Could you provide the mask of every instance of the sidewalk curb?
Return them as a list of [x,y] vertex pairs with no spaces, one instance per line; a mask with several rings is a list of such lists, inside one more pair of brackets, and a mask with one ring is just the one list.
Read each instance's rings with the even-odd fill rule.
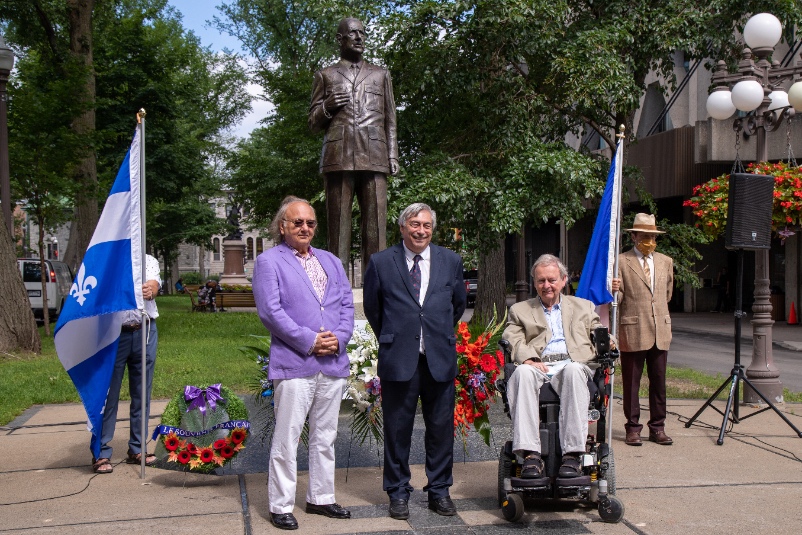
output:
[[[728,339],[732,339],[733,335],[724,334],[724,333],[711,332],[707,330],[673,326],[672,330],[676,333],[682,333],[709,336]],[[774,339],[771,344],[775,347],[797,352],[802,352],[802,342],[788,341],[778,340]],[[741,342],[752,342],[752,335],[744,335],[742,331]]]

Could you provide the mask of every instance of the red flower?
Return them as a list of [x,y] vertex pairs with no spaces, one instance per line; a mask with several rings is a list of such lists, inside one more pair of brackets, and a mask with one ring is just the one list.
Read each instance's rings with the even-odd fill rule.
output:
[[247,436],[247,432],[243,429],[236,428],[231,434],[229,438],[230,442],[234,444],[239,444],[243,442]]
[[218,439],[218,440],[214,442],[213,447],[216,450],[221,450],[225,445],[226,447],[227,441],[224,439]]
[[197,446],[193,443],[189,442],[188,444],[187,442],[187,451],[192,455],[197,455],[198,451]]
[[492,356],[488,354],[484,354],[481,358],[480,365],[481,369],[485,372],[489,372],[497,370],[497,365],[495,360]]
[[220,450],[220,455],[225,459],[230,459],[234,454],[235,453],[233,448],[229,445],[224,445]]
[[200,452],[200,457],[201,461],[205,463],[211,463],[214,459],[214,452],[211,448],[203,448]]
[[186,464],[190,461],[191,457],[191,454],[186,450],[182,451],[178,454],[178,461],[182,464]]
[[169,451],[175,451],[179,447],[180,441],[175,435],[171,434],[165,438],[165,448]]

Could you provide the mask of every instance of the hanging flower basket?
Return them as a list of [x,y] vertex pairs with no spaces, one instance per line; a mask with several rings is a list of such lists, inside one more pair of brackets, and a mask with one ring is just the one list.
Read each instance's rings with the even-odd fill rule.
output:
[[[747,171],[757,174],[774,176],[774,200],[772,218],[772,229],[783,240],[794,233],[802,223],[802,167],[790,167],[784,162],[774,163],[763,162],[756,164],[748,164]],[[691,207],[698,220],[695,226],[713,238],[717,238],[725,229],[727,220],[729,189],[729,174],[724,174],[694,188],[692,198],[683,202],[683,206]]]

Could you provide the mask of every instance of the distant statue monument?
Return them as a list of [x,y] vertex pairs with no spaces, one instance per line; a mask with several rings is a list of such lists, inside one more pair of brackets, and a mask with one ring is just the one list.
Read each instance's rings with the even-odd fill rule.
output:
[[390,75],[387,70],[363,61],[365,31],[362,22],[353,18],[345,18],[340,22],[336,36],[340,49],[340,61],[315,73],[308,119],[309,128],[314,133],[325,130],[325,134],[320,162],[320,172],[325,176],[326,206],[329,250],[340,258],[347,271],[350,262],[352,201],[356,192],[361,214],[361,256],[363,274],[370,255],[386,248],[387,202],[386,175],[398,173],[398,156],[395,105]]
[[246,251],[246,246],[242,239],[243,232],[240,226],[240,205],[234,203],[230,196],[228,200],[232,203],[227,215],[226,223],[230,228],[230,232],[222,241],[224,264],[224,268],[220,280],[220,284],[241,285],[251,285],[245,276],[244,262]]
[[229,227],[232,227],[226,239],[237,240],[241,240],[243,233],[240,224],[240,207],[236,204],[232,204],[228,214],[226,222]]

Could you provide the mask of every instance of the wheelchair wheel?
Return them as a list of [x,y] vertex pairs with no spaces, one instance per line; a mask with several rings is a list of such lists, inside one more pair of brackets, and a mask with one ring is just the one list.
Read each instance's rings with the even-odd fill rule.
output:
[[602,461],[607,463],[608,468],[601,475],[602,479],[607,479],[607,491],[609,496],[614,496],[616,493],[616,475],[614,455],[613,449],[610,446],[608,455]]
[[518,522],[523,516],[525,511],[523,499],[519,494],[510,493],[502,504],[502,512],[505,519],[511,522]]
[[599,501],[599,513],[602,520],[607,523],[619,523],[623,518],[625,510],[623,502],[614,496],[609,495]]
[[498,470],[498,506],[502,508],[504,503],[507,498],[507,494],[504,488],[504,479],[511,477],[513,468],[513,461],[506,455],[504,446],[502,446],[499,457]]

